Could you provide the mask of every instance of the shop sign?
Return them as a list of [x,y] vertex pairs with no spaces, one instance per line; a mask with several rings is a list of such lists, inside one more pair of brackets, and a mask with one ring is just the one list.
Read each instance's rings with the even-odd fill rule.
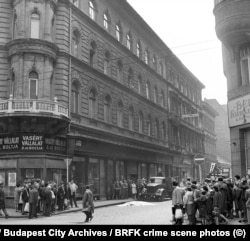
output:
[[42,151],[66,153],[66,151],[67,143],[66,138],[53,137],[40,134],[36,134],[32,133],[33,134],[24,134],[8,136],[0,136],[0,151],[12,151],[16,150],[23,151]]
[[229,127],[231,127],[238,126],[244,124],[250,123],[250,94],[249,94],[242,97],[232,100],[228,102],[228,109]]

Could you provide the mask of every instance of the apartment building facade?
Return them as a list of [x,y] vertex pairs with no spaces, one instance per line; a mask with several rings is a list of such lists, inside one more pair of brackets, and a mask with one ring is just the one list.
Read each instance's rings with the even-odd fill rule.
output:
[[[89,183],[99,198],[104,198],[114,180],[149,178],[150,176],[159,175],[181,179],[187,177],[198,178],[198,169],[193,160],[194,155],[198,153],[204,154],[203,135],[201,123],[202,106],[201,101],[201,92],[204,86],[181,62],[130,5],[124,0],[83,0],[79,1],[59,0],[0,0],[0,51],[2,72],[0,76],[1,91],[0,114],[0,174],[10,196],[16,182],[35,179],[58,182],[74,179],[82,187]],[[198,118],[187,118],[193,114],[198,114]]]

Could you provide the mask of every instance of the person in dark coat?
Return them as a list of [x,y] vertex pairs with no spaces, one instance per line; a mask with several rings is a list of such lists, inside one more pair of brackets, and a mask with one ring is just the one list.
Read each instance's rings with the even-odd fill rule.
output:
[[3,188],[3,183],[0,183],[0,211],[2,210],[5,215],[5,218],[8,218],[9,216],[9,215],[6,209],[5,198],[5,194]]
[[25,215],[26,213],[24,210],[27,202],[28,203],[29,201],[29,185],[26,183],[24,186],[23,190],[22,191],[22,199],[23,203],[22,210],[22,215]]
[[57,193],[57,197],[58,211],[63,211],[64,207],[64,203],[65,193],[64,183],[62,182],[58,189]]
[[33,217],[37,218],[37,214],[38,198],[39,195],[38,190],[38,184],[33,184],[29,194],[29,219],[33,218]]
[[83,207],[82,211],[85,213],[86,217],[85,222],[89,222],[93,219],[94,207],[93,194],[88,185],[87,184],[86,189],[83,196],[82,205],[82,209]]
[[223,207],[223,202],[222,195],[218,188],[218,186],[215,186],[213,187],[215,192],[213,198],[213,210],[215,217],[215,224],[218,225],[219,225],[219,220],[222,219],[224,220],[225,224],[227,224],[229,222],[227,218],[221,213],[221,211]]
[[49,184],[45,190],[44,195],[44,204],[45,206],[44,205],[45,216],[51,216],[51,210],[52,198],[51,187]]

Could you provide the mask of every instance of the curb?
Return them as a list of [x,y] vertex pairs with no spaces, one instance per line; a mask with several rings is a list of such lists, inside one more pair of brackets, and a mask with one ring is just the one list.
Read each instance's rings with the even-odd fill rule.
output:
[[[100,204],[96,206],[95,205],[95,209],[99,208],[112,206],[117,205],[118,205],[131,201],[129,200],[125,200],[123,201],[117,202],[104,204]],[[59,212],[57,212],[51,216],[53,216],[67,213],[75,212],[77,212],[81,211],[81,208],[76,208],[78,209],[72,209],[66,210]],[[9,215],[8,219],[15,218],[24,218],[28,219],[29,216],[26,214],[24,215]],[[0,219],[5,219],[5,216],[0,216]],[[38,217],[46,217],[48,216],[38,215]]]

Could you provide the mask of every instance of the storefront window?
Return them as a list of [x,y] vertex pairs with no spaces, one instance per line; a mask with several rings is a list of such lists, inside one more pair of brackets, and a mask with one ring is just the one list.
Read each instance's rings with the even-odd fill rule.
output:
[[89,169],[88,175],[88,179],[90,187],[95,197],[100,195],[100,167],[98,159],[90,158],[89,161],[89,166],[88,171]]
[[115,178],[114,177],[114,161],[112,160],[108,160],[107,169],[107,181],[108,185],[107,188],[107,192],[110,193],[112,192],[112,186],[114,182]]
[[155,176],[156,176],[156,165],[154,164],[150,164],[150,177]]

